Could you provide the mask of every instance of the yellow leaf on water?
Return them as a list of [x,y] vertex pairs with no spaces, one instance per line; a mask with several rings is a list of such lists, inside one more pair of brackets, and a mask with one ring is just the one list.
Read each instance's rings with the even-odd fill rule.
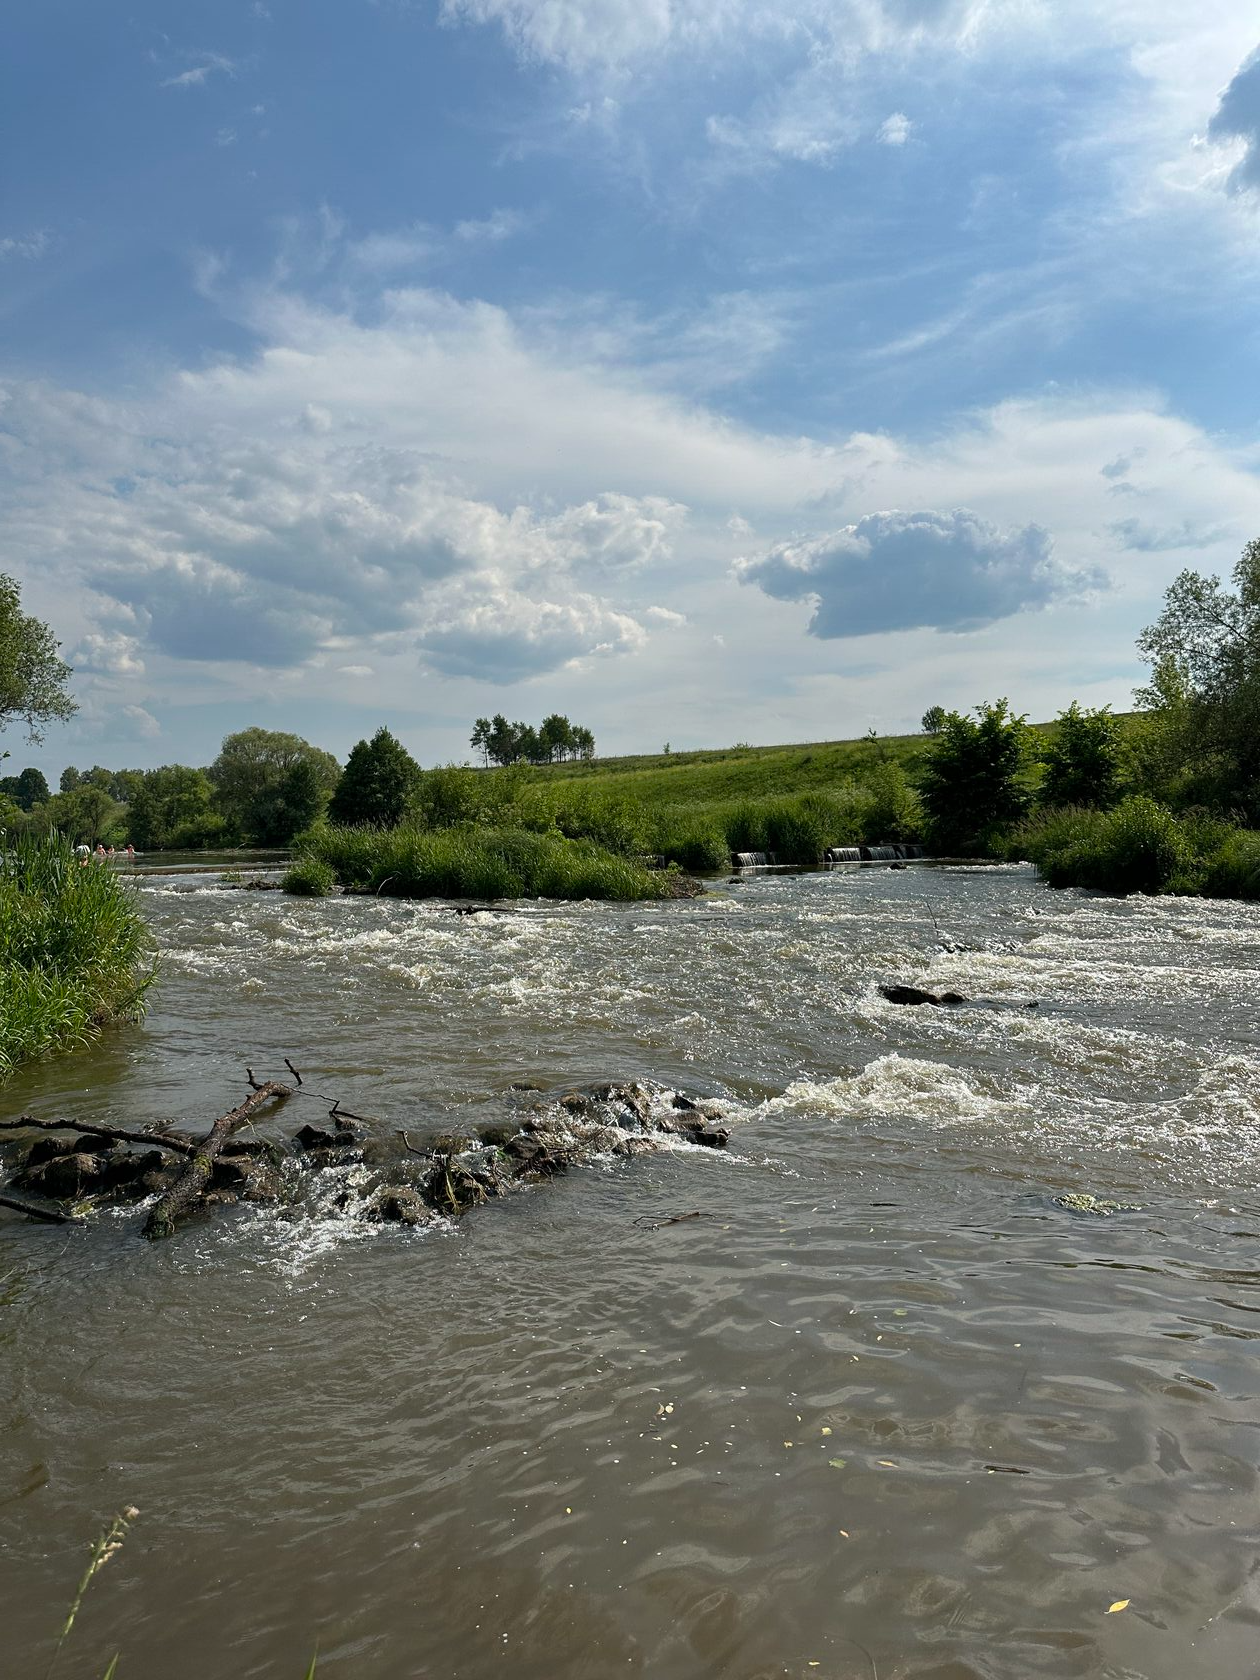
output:
[[885,1467],[893,1468],[897,1467],[893,1461],[882,1460],[877,1461],[880,1466]]
[[1110,1614],[1119,1612],[1125,1610],[1129,1605],[1131,1601],[1126,1598],[1112,1603],[1109,1607],[1107,1613]]
[[794,1443],[789,1440],[785,1440],[783,1444],[785,1448],[789,1448],[793,1447]]
[[841,1529],[837,1532],[843,1537],[847,1539],[851,1538],[849,1532]]
[[823,1426],[820,1433],[824,1436],[829,1436],[832,1434],[832,1430],[830,1426]]
[[843,1458],[833,1458],[828,1461],[830,1467],[838,1469],[842,1469],[847,1465],[847,1460]]

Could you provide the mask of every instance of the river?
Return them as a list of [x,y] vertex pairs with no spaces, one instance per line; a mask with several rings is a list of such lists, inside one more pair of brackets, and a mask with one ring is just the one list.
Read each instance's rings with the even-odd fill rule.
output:
[[[211,1118],[240,1100],[244,1065],[281,1078],[288,1055],[312,1086],[390,1130],[502,1118],[521,1106],[511,1087],[644,1078],[727,1101],[730,1150],[684,1149],[577,1171],[434,1231],[369,1227],[320,1207],[231,1209],[149,1246],[134,1214],[105,1214],[80,1231],[0,1219],[0,1675],[42,1677],[93,1539],[123,1505],[140,1511],[123,1547],[92,1582],[54,1675],[98,1679],[118,1651],[117,1680],[301,1680],[317,1647],[319,1680],[613,1680],[1028,1680],[1031,1676],[1251,1680],[1260,1672],[1260,1044],[1260,907],[1050,892],[1025,867],[866,868],[751,876],[700,900],[655,906],[523,905],[512,913],[456,916],[448,906],[346,898],[310,902],[155,877],[137,885],[163,957],[148,1021],[14,1080],[4,1109],[127,1122]],[[892,979],[959,991],[983,1007],[898,1008],[875,990]],[[1061,1205],[1065,1192],[1135,1204],[1105,1217]],[[695,1210],[703,1217],[654,1229],[650,1220]]]

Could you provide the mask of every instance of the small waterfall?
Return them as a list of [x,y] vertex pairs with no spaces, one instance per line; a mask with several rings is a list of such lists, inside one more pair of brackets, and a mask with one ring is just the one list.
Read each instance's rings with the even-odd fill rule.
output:
[[899,859],[903,854],[900,847],[890,844],[885,845],[865,846],[859,849],[863,860],[878,861],[890,861]]
[[826,861],[830,863],[856,863],[861,861],[862,853],[860,848],[855,846],[830,847],[826,853]]
[[766,867],[774,864],[775,860],[774,854],[769,854],[759,851],[753,852],[737,852],[733,854],[733,866],[740,869],[762,867]]

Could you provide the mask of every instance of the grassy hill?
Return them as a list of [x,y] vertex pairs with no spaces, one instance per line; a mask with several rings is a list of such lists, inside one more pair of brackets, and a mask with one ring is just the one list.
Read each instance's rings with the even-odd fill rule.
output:
[[[864,781],[881,764],[896,763],[913,783],[920,756],[930,738],[920,734],[759,747],[737,745],[729,748],[607,758],[537,767],[528,772],[543,782],[590,783],[606,794],[621,795],[649,803],[687,804],[828,791],[840,783]],[[1047,743],[1053,737],[1056,723],[1032,725],[1035,734]]]

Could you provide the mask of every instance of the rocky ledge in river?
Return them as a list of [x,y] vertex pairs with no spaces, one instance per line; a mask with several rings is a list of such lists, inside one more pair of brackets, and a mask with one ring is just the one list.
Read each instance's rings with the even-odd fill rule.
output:
[[471,1208],[601,1157],[631,1157],[682,1142],[724,1148],[729,1137],[718,1105],[645,1083],[607,1084],[548,1097],[535,1092],[525,1117],[463,1134],[420,1135],[366,1120],[333,1105],[323,1126],[305,1123],[286,1139],[239,1136],[263,1106],[310,1094],[293,1068],[294,1085],[250,1080],[251,1094],[200,1139],[174,1129],[147,1131],[27,1116],[0,1124],[0,1131],[14,1133],[12,1175],[0,1188],[0,1205],[41,1220],[77,1223],[102,1204],[145,1206],[147,1236],[168,1236],[187,1216],[237,1202],[301,1206],[316,1176],[321,1182],[317,1206],[341,1217],[416,1225],[460,1216]]

